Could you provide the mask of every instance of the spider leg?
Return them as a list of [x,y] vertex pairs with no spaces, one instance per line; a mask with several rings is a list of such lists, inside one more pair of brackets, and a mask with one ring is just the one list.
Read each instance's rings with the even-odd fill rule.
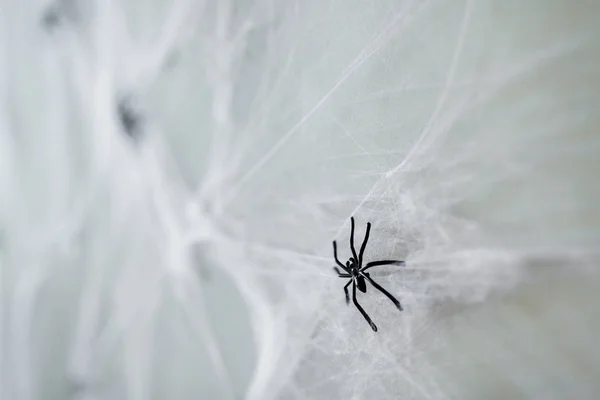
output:
[[343,265],[339,260],[337,254],[337,246],[336,241],[333,241],[333,245],[334,257],[336,262],[344,271],[349,272],[348,268]]
[[368,222],[367,225],[365,236],[363,242],[361,246],[359,256],[358,263],[359,269],[362,265],[363,255],[368,241],[370,232],[371,224],[372,223]]
[[348,305],[350,301],[350,299],[348,291],[348,286],[354,281],[350,280],[349,280],[347,284],[344,287],[344,289],[346,302]]
[[403,309],[399,301],[371,278],[368,273],[361,273],[361,275],[365,277],[373,286],[389,298],[394,304],[398,309],[399,311],[403,311]]
[[349,274],[340,272],[340,271],[337,267],[333,267],[334,271],[338,274],[338,277],[349,278],[352,276]]
[[364,317],[370,325],[373,331],[377,332],[377,326],[376,326],[368,315],[360,305],[357,300],[356,297],[356,285],[353,279],[352,282],[352,292],[353,298],[352,296],[353,302],[354,304]]
[[351,217],[351,225],[350,244],[351,250],[355,261],[358,262],[358,258],[354,245],[354,238],[355,224],[354,219],[355,218]]
[[402,266],[406,265],[404,261],[396,260],[382,260],[380,261],[376,261],[367,263],[364,268],[361,269],[361,272],[366,270],[369,268],[384,265],[398,265]]

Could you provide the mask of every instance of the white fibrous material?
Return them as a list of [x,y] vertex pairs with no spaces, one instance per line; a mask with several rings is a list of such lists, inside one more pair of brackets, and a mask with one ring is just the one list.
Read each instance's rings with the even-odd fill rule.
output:
[[[0,397],[9,400],[52,399],[110,400],[185,399],[311,400],[354,399],[595,399],[600,393],[599,311],[600,173],[600,4],[567,1],[444,0],[151,0],[4,0],[0,12]],[[372,278],[401,301],[403,312],[372,286],[357,299],[379,328],[375,334],[352,302],[346,305],[342,280],[334,274],[333,239],[343,263],[350,257],[350,216],[356,219],[355,247],[360,247],[368,221],[372,227],[364,261],[405,260],[406,266],[390,265],[370,269]]]

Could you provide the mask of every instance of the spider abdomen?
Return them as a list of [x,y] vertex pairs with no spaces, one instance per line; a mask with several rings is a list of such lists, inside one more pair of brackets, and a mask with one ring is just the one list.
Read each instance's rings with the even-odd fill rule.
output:
[[356,279],[357,286],[360,291],[364,293],[366,293],[367,289],[365,278],[359,275]]

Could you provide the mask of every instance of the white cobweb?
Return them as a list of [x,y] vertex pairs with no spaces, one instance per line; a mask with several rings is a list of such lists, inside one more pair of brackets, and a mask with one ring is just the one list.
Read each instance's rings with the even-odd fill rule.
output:
[[[2,272],[0,360],[2,396],[8,399],[366,399],[593,398],[600,390],[594,371],[600,370],[600,352],[593,348],[598,330],[594,299],[599,285],[597,250],[600,226],[598,172],[600,86],[599,7],[563,1],[516,2],[495,0],[284,1],[194,0],[160,1],[78,0],[14,2],[0,6],[0,267]],[[374,334],[354,306],[346,306],[341,281],[334,275],[331,241],[336,238],[343,261],[349,256],[349,216],[356,217],[358,248],[368,220],[373,226],[364,259],[404,259],[406,267],[381,267],[372,277],[402,301],[403,313],[373,287],[358,299],[380,329]],[[133,127],[122,124],[123,113],[136,120]]]

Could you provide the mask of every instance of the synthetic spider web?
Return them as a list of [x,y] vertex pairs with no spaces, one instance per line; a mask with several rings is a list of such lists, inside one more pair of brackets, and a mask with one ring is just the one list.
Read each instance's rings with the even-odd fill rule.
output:
[[[598,9],[574,7],[571,2],[441,1],[163,1],[75,0],[23,2],[13,0],[0,10],[0,166],[1,370],[3,398],[185,399],[459,399],[500,398],[592,398],[600,389],[588,374],[600,365],[600,354],[589,350],[597,337],[593,301],[599,282],[596,272],[600,195],[596,183],[598,107]],[[333,274],[332,240],[348,244],[349,217],[373,224],[365,260],[406,259],[406,266],[381,268],[373,277],[403,303],[401,313],[375,290],[360,295],[360,302],[380,328],[374,333],[354,308],[346,305],[341,281]],[[349,259],[349,248],[340,245],[340,259]]]

